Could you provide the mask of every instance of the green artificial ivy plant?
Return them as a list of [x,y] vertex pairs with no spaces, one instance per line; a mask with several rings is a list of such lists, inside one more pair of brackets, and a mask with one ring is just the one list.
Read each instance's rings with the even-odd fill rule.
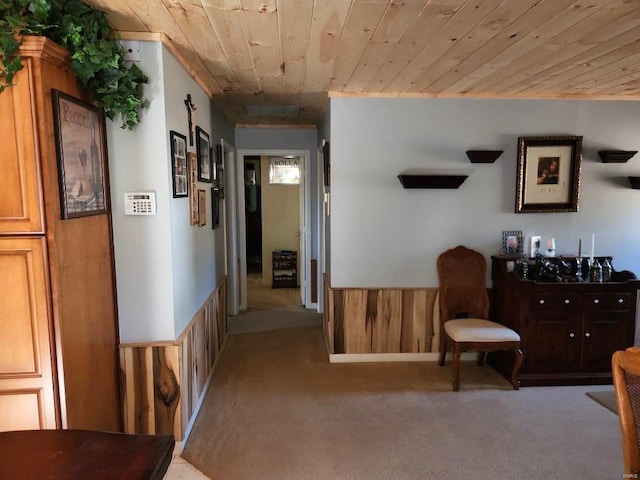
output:
[[148,106],[148,101],[143,98],[143,85],[149,80],[135,64],[128,66],[124,61],[125,50],[113,36],[113,29],[108,23],[104,13],[93,9],[80,0],[0,0],[0,93],[13,82],[15,75],[23,66],[18,51],[24,35],[36,35],[45,36],[67,49],[71,54],[71,67],[97,105],[104,108],[106,116],[113,121],[118,113],[123,119],[122,128],[132,129],[140,121],[139,111]]

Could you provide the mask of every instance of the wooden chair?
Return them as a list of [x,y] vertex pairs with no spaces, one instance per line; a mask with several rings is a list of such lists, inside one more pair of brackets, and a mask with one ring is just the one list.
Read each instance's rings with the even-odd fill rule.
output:
[[471,350],[478,351],[478,365],[483,365],[485,353],[500,350],[513,350],[515,357],[511,380],[514,389],[520,389],[517,374],[523,362],[523,355],[520,349],[520,337],[517,332],[503,325],[489,320],[489,301],[486,286],[486,262],[482,254],[461,246],[443,252],[437,259],[437,267],[439,279],[439,294],[441,326],[439,366],[444,366],[447,349],[451,347],[454,373],[453,390],[459,392],[460,380],[460,359],[462,351]]
[[624,476],[628,478],[637,478],[640,473],[640,432],[638,427],[640,422],[640,348],[631,347],[623,351],[616,351],[612,357],[612,369],[614,389],[618,409],[618,413],[622,437],[622,445],[624,468]]

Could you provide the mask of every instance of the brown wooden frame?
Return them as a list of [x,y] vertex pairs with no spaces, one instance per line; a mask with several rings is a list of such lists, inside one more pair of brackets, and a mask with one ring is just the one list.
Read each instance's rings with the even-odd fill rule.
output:
[[188,159],[189,177],[189,183],[190,181],[189,190],[190,212],[190,225],[197,225],[199,221],[198,210],[198,204],[197,173],[197,155],[192,152],[188,152],[187,155]]
[[198,226],[206,226],[206,190],[199,189],[198,192]]
[[[624,476],[628,478],[637,478],[640,471],[640,450],[638,443],[637,419],[634,417],[632,400],[628,386],[627,373],[636,377],[640,377],[640,348],[631,347],[623,351],[616,351],[612,357],[612,369],[614,389],[618,410],[618,414],[622,437],[622,446],[624,466]],[[638,391],[638,384],[635,384],[634,389]]]
[[[578,208],[582,150],[582,136],[546,136],[544,137],[519,137],[518,144],[517,179],[515,213],[570,212],[577,212]],[[554,163],[559,164],[559,175],[553,179],[545,175],[540,176],[540,170],[548,171],[544,167],[546,163]]]
[[[56,89],[52,89],[53,114],[57,154],[61,211],[62,219],[67,219],[108,213],[109,209],[107,182],[107,156],[104,115],[101,109]],[[87,176],[87,166],[90,173]]]

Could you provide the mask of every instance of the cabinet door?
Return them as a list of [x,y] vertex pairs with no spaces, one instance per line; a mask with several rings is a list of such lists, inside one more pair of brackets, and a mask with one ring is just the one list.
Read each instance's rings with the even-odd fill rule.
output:
[[0,305],[0,413],[0,431],[31,429],[56,428],[56,420],[53,377],[50,344],[50,330],[44,238],[0,238]]
[[616,350],[622,350],[633,345],[635,332],[633,304],[635,300],[630,293],[626,292],[587,295],[585,299],[584,324],[584,329],[582,333],[582,340],[583,346],[581,370],[585,372],[604,373],[611,371],[611,357]]
[[42,233],[44,227],[37,143],[35,139],[35,122],[33,100],[30,96],[30,80],[32,65],[29,59],[22,71],[18,73],[14,86],[5,90],[0,96],[0,136],[2,143],[0,150],[0,208],[0,233]]
[[574,296],[554,295],[542,295],[533,297],[531,301],[528,340],[523,340],[523,347],[526,369],[522,372],[549,373],[560,373],[576,371],[580,366],[581,318],[579,312],[579,299]]

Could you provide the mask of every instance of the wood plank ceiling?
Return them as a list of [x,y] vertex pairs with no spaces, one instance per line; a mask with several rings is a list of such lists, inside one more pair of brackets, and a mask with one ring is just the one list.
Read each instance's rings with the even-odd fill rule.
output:
[[[324,111],[328,94],[350,96],[460,96],[506,98],[585,98],[640,99],[640,0],[195,0],[86,0],[92,7],[105,11],[111,24],[125,38],[159,38],[165,42],[234,125],[316,126]],[[292,113],[277,112],[284,106],[298,108]]]

